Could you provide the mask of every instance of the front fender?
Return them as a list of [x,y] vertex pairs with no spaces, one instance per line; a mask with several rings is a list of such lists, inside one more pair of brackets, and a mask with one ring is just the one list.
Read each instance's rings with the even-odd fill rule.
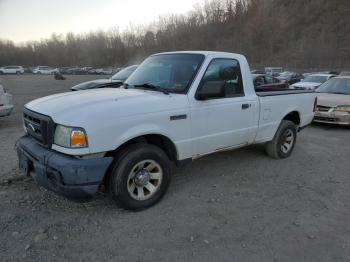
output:
[[169,135],[169,132],[154,124],[142,124],[129,128],[131,129],[126,129],[117,139],[114,144],[115,149],[119,148],[120,146],[129,141],[135,138],[146,135],[161,135],[168,138],[170,140],[175,144],[174,138]]

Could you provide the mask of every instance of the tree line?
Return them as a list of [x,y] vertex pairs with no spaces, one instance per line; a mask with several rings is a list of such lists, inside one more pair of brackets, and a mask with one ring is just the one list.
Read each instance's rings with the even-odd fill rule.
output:
[[164,51],[187,50],[212,50],[233,52],[245,54],[254,67],[262,67],[266,65],[277,66],[283,66],[287,68],[320,68],[337,69],[350,68],[350,54],[349,50],[350,38],[350,0],[345,0],[210,0],[201,5],[194,6],[192,10],[186,14],[165,16],[146,26],[133,26],[123,31],[117,29],[79,34],[69,33],[64,36],[53,33],[49,39],[37,41],[29,41],[19,46],[8,40],[0,40],[0,65],[21,65],[25,66],[48,65],[57,67],[68,66],[87,66],[100,67],[121,66],[138,63],[149,54]]

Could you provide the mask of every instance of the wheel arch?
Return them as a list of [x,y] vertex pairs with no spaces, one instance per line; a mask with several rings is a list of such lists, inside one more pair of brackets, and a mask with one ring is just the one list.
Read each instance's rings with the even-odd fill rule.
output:
[[301,121],[300,114],[298,111],[294,110],[295,111],[292,111],[287,114],[283,117],[282,121],[284,120],[288,120],[293,122],[295,125],[300,126]]
[[138,143],[142,143],[151,144],[156,146],[163,150],[166,153],[170,160],[176,162],[178,159],[178,151],[176,146],[174,142],[168,137],[162,134],[156,133],[150,133],[146,134],[138,135],[137,136],[130,138],[123,142],[115,149],[106,153],[106,155],[110,156],[114,156],[119,152],[125,148],[133,144]]

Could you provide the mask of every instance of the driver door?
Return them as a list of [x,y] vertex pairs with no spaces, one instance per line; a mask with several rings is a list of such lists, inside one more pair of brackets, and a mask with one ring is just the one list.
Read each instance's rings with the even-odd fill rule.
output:
[[[214,88],[219,85],[224,85],[224,89],[223,96],[199,101],[197,97],[192,101],[191,110],[191,115],[193,143],[193,155],[196,156],[246,144],[254,139],[258,118],[258,105],[256,97],[245,95],[243,85],[242,78],[238,61],[234,59],[215,58],[211,61],[206,70],[197,91],[204,85]],[[228,68],[236,73],[231,77],[223,76],[222,72]]]

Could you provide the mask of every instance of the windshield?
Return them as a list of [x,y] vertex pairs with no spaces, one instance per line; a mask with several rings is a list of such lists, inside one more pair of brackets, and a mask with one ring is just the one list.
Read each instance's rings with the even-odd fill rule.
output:
[[132,88],[141,88],[142,85],[149,84],[160,87],[169,92],[182,93],[186,93],[196,73],[200,67],[204,59],[204,55],[198,54],[184,54],[179,53],[175,54],[169,54],[155,55],[147,58],[127,80],[125,83]]
[[134,66],[130,66],[123,69],[119,71],[119,72],[112,76],[112,80],[123,80],[123,81],[127,79],[131,74],[133,72],[134,72],[137,67],[136,65]]
[[307,76],[303,81],[304,82],[310,82],[319,83],[323,83],[327,81],[327,76],[309,75],[311,76]]
[[332,93],[349,94],[350,96],[350,78],[348,79],[337,78],[333,78],[320,86],[316,91],[316,92],[327,93]]

